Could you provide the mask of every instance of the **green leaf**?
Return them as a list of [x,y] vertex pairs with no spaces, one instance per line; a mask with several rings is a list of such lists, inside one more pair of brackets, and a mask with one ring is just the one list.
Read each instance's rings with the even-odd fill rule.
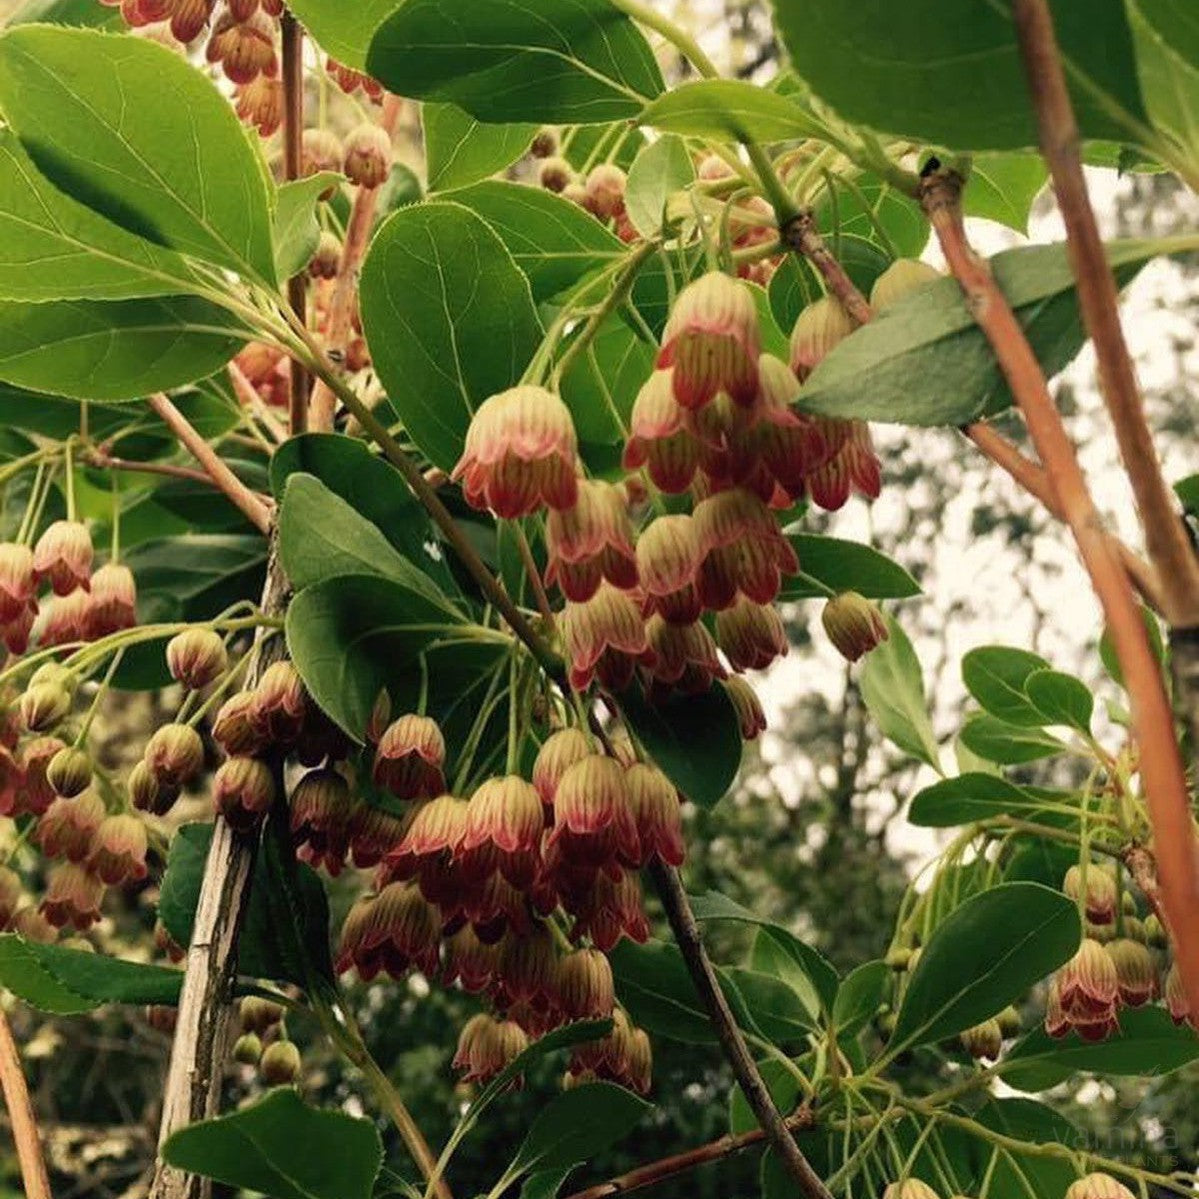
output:
[[1089,736],[1094,707],[1094,698],[1086,685],[1074,676],[1053,670],[1038,670],[1027,676],[1024,686],[1029,699],[1051,724],[1069,726]]
[[[998,1133],[1033,1146],[1049,1143],[1060,1145],[1080,1145],[1083,1135],[1061,1112],[1027,1099],[1009,1098],[988,1101],[973,1115],[976,1122]],[[1036,1195],[1065,1195],[1070,1185],[1078,1179],[1078,1172],[1072,1162],[1031,1152],[1012,1151],[1001,1153],[991,1179],[991,1194],[1007,1196]],[[993,1149],[989,1141],[979,1138],[976,1153],[981,1162],[988,1162]],[[980,1179],[986,1168],[980,1165]]]
[[803,1000],[806,1008],[814,1020],[832,1007],[840,983],[836,970],[820,952],[801,941],[787,929],[753,912],[718,892],[710,891],[691,898],[693,913],[698,921],[732,920],[759,927],[766,936],[758,938],[751,961],[755,968],[782,978]]
[[[900,6],[885,0],[865,0],[848,6],[840,0],[774,0],[776,23],[797,73],[844,118],[885,132],[965,151],[1035,147],[1037,132],[1006,1],[968,0],[946,7],[941,0],[911,0]],[[1096,0],[1080,7],[1074,0],[1053,0],[1052,7],[1078,121],[1084,136],[1127,142],[1143,129],[1146,116],[1137,84],[1133,45],[1121,0]]]
[[640,151],[629,170],[625,198],[626,212],[634,228],[644,237],[655,237],[661,230],[665,222],[667,203],[671,196],[694,183],[696,176],[694,163],[683,139],[672,134],[666,134],[646,146]]
[[383,23],[400,5],[403,0],[354,0],[353,4],[341,0],[295,0],[289,6],[311,37],[331,56],[342,63],[359,70],[365,69],[368,48],[375,33]]
[[299,274],[306,269],[319,245],[321,228],[316,209],[322,195],[337,185],[341,176],[327,171],[282,184],[278,191],[278,199],[273,225],[274,256],[278,278],[283,281]]
[[189,289],[195,281],[183,258],[125,231],[52,186],[34,165],[11,130],[0,130],[0,298],[22,300],[78,299],[117,299],[171,294]]
[[359,439],[333,434],[307,434],[289,439],[273,454],[270,467],[271,489],[276,498],[282,500],[287,480],[298,471],[312,475],[381,531],[392,546],[408,561],[420,567],[447,595],[457,590],[432,522],[396,469]]
[[1151,122],[1168,144],[1158,152],[1167,163],[1186,172],[1192,182],[1199,174],[1199,131],[1196,127],[1194,114],[1199,104],[1199,49],[1193,10],[1175,0],[1125,0],[1135,44],[1139,81]]
[[460,456],[472,412],[487,398],[516,384],[543,336],[526,280],[493,230],[477,215],[461,205],[436,202],[401,210],[387,220],[375,237],[361,276],[362,319],[376,370],[411,438],[434,465],[450,471]]
[[793,987],[773,973],[732,966],[722,973],[729,987],[735,988],[739,1000],[738,1013],[742,1023],[751,1030],[755,1030],[764,1038],[775,1043],[805,1040],[808,1033],[815,1030],[818,1013],[813,1013]]
[[731,139],[744,143],[762,141],[798,140],[822,136],[824,127],[793,99],[741,80],[710,79],[680,85],[670,90],[646,107],[641,116],[642,123],[666,132],[706,138]]
[[714,687],[702,695],[674,697],[652,706],[632,687],[617,699],[623,715],[652,758],[687,799],[702,807],[713,807],[728,791],[736,777],[741,761],[742,743],[736,714],[723,688]]
[[1002,646],[986,646],[969,651],[963,658],[961,668],[963,681],[967,689],[985,710],[1006,723],[1036,728],[1046,724],[1044,716],[1028,697],[1024,689],[1026,679],[1035,672],[1050,669],[1050,664],[1041,656],[1018,648]]
[[884,735],[905,752],[931,766],[940,773],[939,751],[926,704],[921,666],[910,641],[900,625],[889,615],[885,615],[890,637],[867,656],[860,675],[861,691],[868,710]]
[[[255,864],[251,895],[238,943],[238,973],[247,977],[306,985],[309,981],[305,960],[310,957],[319,973],[332,978],[329,944],[329,908],[320,878],[307,864],[297,866],[298,899],[293,903],[283,885],[282,868],[275,848],[268,837]],[[160,891],[158,916],[174,941],[181,946],[190,944],[203,875],[213,835],[212,824],[184,824],[172,838]],[[304,947],[297,945],[297,923],[304,933]]]
[[[636,1024],[653,1034],[686,1044],[716,1044],[717,1039],[707,1012],[696,991],[686,964],[676,945],[652,939],[642,946],[624,938],[609,955],[620,1001]],[[733,995],[722,972],[718,970],[726,996]],[[734,994],[729,1002],[740,1005]]]
[[435,192],[463,187],[488,178],[509,166],[526,153],[539,127],[532,124],[483,124],[453,104],[429,104],[422,106],[422,122],[425,139],[428,191]]
[[1174,489],[1185,511],[1192,515],[1199,515],[1199,474],[1193,474],[1174,483]]
[[978,155],[972,158],[968,185],[963,193],[963,208],[966,215],[993,220],[1022,234],[1026,234],[1033,201],[1047,182],[1048,172],[1043,160],[1036,154],[995,153]]
[[871,547],[860,543],[822,535],[801,533],[788,536],[800,560],[801,574],[786,579],[780,597],[783,602],[826,596],[825,587],[837,592],[853,590],[868,598],[907,598],[920,594],[921,588],[906,569]]
[[598,1082],[563,1092],[555,1097],[538,1112],[506,1175],[514,1179],[524,1173],[565,1169],[583,1163],[629,1134],[651,1108],[650,1104],[623,1088],[610,1083]]
[[[570,409],[585,458],[587,444],[610,446],[623,444],[636,396],[654,369],[657,348],[638,334],[620,314],[613,314],[602,323],[586,353],[577,357],[559,384],[561,397]],[[568,351],[575,337],[568,337],[563,344],[564,353]]]
[[98,6],[91,0],[27,0],[6,20],[9,27],[23,24],[40,23],[67,25],[94,28],[121,29],[125,25],[118,10]]
[[[823,286],[809,263],[795,255],[787,255],[772,276],[769,288],[771,306],[780,329],[789,335],[802,309],[824,295]],[[838,238],[830,237],[834,244],[839,241],[838,257],[854,285],[865,295],[869,295],[875,281],[892,264],[892,258],[873,239],[847,233]]]
[[0,107],[33,161],[56,186],[131,232],[168,247],[272,283],[275,277],[267,177],[262,163],[224,96],[182,57],[148,39],[108,35],[89,30],[28,26],[7,31],[0,39]]
[[[1166,649],[1159,620],[1150,609],[1142,604],[1141,613],[1151,649],[1160,664],[1165,665],[1166,659]],[[1123,675],[1110,630],[1106,626],[1099,643],[1099,653],[1104,667],[1113,680],[1123,687]]]
[[457,9],[449,22],[442,0],[408,0],[374,35],[367,58],[367,70],[395,93],[422,99],[455,103],[482,122],[599,123],[636,117],[646,102],[663,92],[662,77],[650,48],[632,21],[605,0],[478,0]]
[[1026,1034],[1008,1053],[1001,1065],[1005,1082],[1021,1090],[1040,1091],[1055,1087],[1079,1071],[1114,1077],[1159,1077],[1184,1067],[1199,1058],[1199,1038],[1189,1026],[1175,1024],[1165,1009],[1154,1006],[1121,1010],[1120,1031],[1099,1042],[1088,1042],[1072,1035],[1064,1039],[1051,1038],[1041,1026]]
[[960,739],[967,748],[988,761],[1004,765],[1017,765],[1032,762],[1065,751],[1066,745],[1054,736],[1039,729],[1009,724],[989,714],[975,713],[968,718],[960,733]]
[[352,1117],[342,1112],[314,1109],[305,1104],[293,1088],[280,1086],[252,1105],[225,1116],[191,1125],[173,1134],[161,1149],[164,1160],[178,1169],[207,1177],[237,1189],[263,1193],[275,1199],[369,1199],[383,1159],[380,1136],[372,1120]]
[[247,340],[234,316],[203,299],[181,296],[114,301],[64,300],[33,303],[0,300],[0,379],[29,389],[89,400],[131,400],[203,379],[225,365]]
[[418,563],[408,560],[392,546],[381,530],[313,476],[300,472],[288,476],[279,516],[279,552],[283,568],[294,589],[301,590],[343,575],[374,575],[400,583],[440,608],[447,619],[460,620],[460,614]]
[[71,949],[64,946],[27,941],[13,933],[0,934],[0,984],[25,1002],[44,1012],[62,1015],[84,1013],[110,1003],[171,1006],[177,1003],[183,976],[181,971],[160,966],[121,960],[103,954]]
[[[888,257],[920,257],[928,243],[930,226],[919,204],[876,176],[867,174],[857,178],[852,188],[847,179],[837,175],[829,177],[836,190],[836,210],[826,189],[814,209],[817,224],[825,233],[826,240],[835,243],[837,239],[852,236],[876,247]],[[879,226],[886,237],[881,236]]]
[[[956,280],[947,277],[916,290],[839,344],[817,367],[800,393],[800,407],[819,414],[920,425],[960,424],[1005,410],[1012,402],[993,353],[966,304]],[[989,261],[996,280],[1015,311],[1047,376],[1055,374],[1071,362],[1085,341],[1072,274],[1063,244],[1021,247],[1002,252]],[[1187,238],[1110,243],[1108,257],[1121,285],[1127,283],[1151,257],[1183,251],[1194,244]]]
[[452,199],[479,214],[503,242],[514,261],[527,277],[534,301],[539,303],[561,293],[592,272],[612,265],[628,254],[628,247],[591,215],[573,203],[543,189],[495,180],[484,182],[454,193]]
[[1032,819],[1046,807],[1035,795],[993,774],[969,771],[954,778],[942,780],[922,790],[913,798],[908,815],[909,822],[920,827],[941,828],[952,827],[1005,816]]
[[443,635],[461,631],[465,624],[421,592],[392,580],[362,574],[333,578],[304,590],[294,598],[287,613],[286,628],[290,655],[314,701],[350,736],[361,739],[378,695],[392,677],[408,669],[415,672],[418,656]]
[[1076,952],[1081,938],[1081,925],[1075,904],[1064,895],[1033,883],[1013,883],[995,887],[965,901],[938,928],[925,946],[909,982],[888,1049],[889,1057],[911,1047],[946,1039],[990,1018],[1021,997],[1035,983],[1066,962]]
[[843,1038],[853,1037],[872,1019],[882,1004],[891,972],[885,961],[875,960],[859,966],[846,977],[838,990],[833,1011],[833,1022],[839,1036]]

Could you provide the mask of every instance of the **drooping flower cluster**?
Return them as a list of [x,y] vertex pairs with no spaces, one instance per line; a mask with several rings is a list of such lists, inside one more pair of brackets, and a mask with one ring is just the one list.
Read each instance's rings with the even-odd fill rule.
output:
[[[204,59],[218,68],[235,87],[235,104],[240,117],[267,138],[282,124],[284,99],[281,75],[279,19],[284,11],[284,0],[98,0],[99,4],[118,9],[129,28],[172,46],[189,47],[206,37]],[[348,96],[360,92],[368,101],[381,102],[384,89],[375,81],[329,57],[325,70]]]

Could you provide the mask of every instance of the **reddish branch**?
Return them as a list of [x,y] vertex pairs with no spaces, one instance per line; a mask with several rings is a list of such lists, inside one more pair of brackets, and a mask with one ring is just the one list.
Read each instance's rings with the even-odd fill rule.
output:
[[164,393],[150,396],[148,403],[180,442],[197,460],[210,480],[265,535],[270,531],[271,513],[265,502],[241,481]]
[[[369,243],[378,205],[379,188],[358,188],[346,231],[338,273],[332,292],[327,320],[326,339],[327,352],[338,362],[344,361],[353,333],[353,320],[357,305],[360,268]],[[313,393],[310,409],[310,425],[314,431],[332,431],[336,407],[336,396],[323,381],[318,381]],[[379,126],[393,137],[402,109],[402,100],[389,94],[385,97]]]
[[234,360],[228,364],[227,370],[236,395],[241,404],[254,415],[276,444],[280,444],[287,439],[287,434],[247,376]]
[[782,230],[782,239],[793,251],[805,257],[820,274],[829,290],[841,303],[854,321],[863,325],[871,320],[872,312],[869,303],[849,277],[839,261],[828,248],[818,230],[811,211],[806,211],[787,223]]
[[36,1123],[17,1048],[6,1016],[0,1009],[0,1084],[11,1123],[26,1199],[51,1199],[51,1193]]
[[1154,847],[1165,908],[1174,937],[1175,952],[1192,1010],[1199,1011],[1199,867],[1184,768],[1159,665],[1153,653],[1128,576],[1102,524],[1061,417],[1052,400],[1045,377],[1022,328],[985,262],[967,242],[960,202],[963,179],[953,171],[938,168],[925,173],[921,198],[950,268],[961,285],[971,311],[988,340],[1022,414],[1105,613],[1131,702],[1134,736],[1140,749],[1140,771],[1154,833]]
[[1014,0],[1013,17],[1039,130],[1041,148],[1051,174],[1054,189],[1067,232],[1067,244],[1084,323],[1095,349],[1101,385],[1145,532],[1146,548],[1160,578],[1166,618],[1174,626],[1199,626],[1199,564],[1172,494],[1163,477],[1119,317],[1117,290],[1088,194],[1080,156],[1080,137],[1060,59],[1052,18],[1046,0]]
[[[283,132],[284,154],[284,176],[287,181],[298,179],[302,173],[302,141],[304,122],[303,29],[289,11],[284,11],[281,21],[284,100]],[[291,364],[289,426],[292,435],[304,432],[308,424],[308,404],[311,381],[307,372],[293,360]],[[288,300],[298,322],[302,325],[306,323],[306,273],[302,271],[288,281]]]
[[[636,1168],[622,1175],[572,1194],[566,1199],[608,1199],[612,1196],[625,1195],[677,1176],[709,1163],[725,1159],[746,1149],[763,1143],[767,1139],[761,1128],[737,1135],[727,1135],[716,1140],[676,1155],[669,1156]],[[799,1130],[810,1127],[812,1123],[811,1111],[806,1108],[785,1122],[790,1129]]]

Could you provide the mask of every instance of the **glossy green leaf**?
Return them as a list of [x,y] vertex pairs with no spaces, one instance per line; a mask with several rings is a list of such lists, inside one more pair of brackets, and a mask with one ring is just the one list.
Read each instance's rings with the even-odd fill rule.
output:
[[[647,341],[619,314],[612,314],[600,327],[585,354],[577,356],[560,383],[560,395],[570,410],[586,458],[586,444],[623,445],[636,395],[654,370],[656,347]],[[564,339],[564,352],[568,352],[574,337]]]
[[0,298],[20,300],[89,299],[117,299],[172,294],[187,290],[194,282],[192,272],[181,257],[115,225],[51,185],[34,165],[11,130],[0,130]]
[[626,211],[632,226],[645,238],[656,236],[663,228],[669,197],[693,184],[696,177],[694,161],[683,139],[670,133],[643,147],[629,170],[625,197]]
[[622,713],[652,758],[687,799],[701,807],[711,807],[724,797],[734,781],[741,762],[742,743],[736,714],[723,688],[715,686],[702,695],[673,697],[662,703],[651,705],[633,687],[618,697]]
[[835,190],[835,205],[826,187],[814,207],[815,219],[826,240],[834,245],[846,237],[857,238],[877,248],[889,260],[893,257],[920,257],[929,241],[930,225],[918,203],[875,176],[866,174],[852,180],[838,175],[828,176]]
[[275,1199],[369,1199],[382,1161],[382,1143],[373,1121],[336,1111],[315,1109],[305,1104],[293,1087],[279,1087],[256,1102],[229,1115],[193,1124],[174,1133],[161,1149],[164,1160],[175,1168],[218,1181],[237,1189],[263,1193]]
[[[1084,1136],[1061,1112],[1027,1099],[1008,1098],[987,1101],[974,1115],[975,1122],[1015,1141],[1027,1142],[1031,1147],[1053,1142],[1059,1145],[1079,1145]],[[999,1154],[991,1179],[992,1195],[1028,1195],[1030,1187],[1035,1195],[1065,1195],[1070,1185],[1077,1181],[1078,1172],[1072,1162],[1034,1152],[1022,1153],[1015,1149]],[[976,1151],[980,1181],[990,1159],[992,1145],[980,1137]]]
[[675,945],[653,940],[641,946],[623,939],[609,955],[620,1001],[636,1024],[654,1034],[688,1044],[713,1044],[718,1041],[706,1012],[696,992],[685,962]]
[[1086,685],[1074,676],[1053,670],[1038,670],[1027,676],[1024,686],[1029,699],[1051,724],[1069,726],[1084,734],[1089,734],[1094,708],[1094,698]]
[[[794,1074],[779,1060],[769,1057],[759,1062],[759,1071],[773,1101],[781,1112],[792,1112],[798,1107],[801,1097],[800,1085]],[[739,1087],[733,1086],[729,1094],[729,1132],[734,1136],[760,1128],[758,1121]]]
[[886,615],[890,637],[866,657],[860,676],[862,695],[867,708],[882,733],[901,749],[940,772],[939,752],[928,711],[921,667],[912,644],[898,622]]
[[1009,724],[989,714],[977,712],[968,718],[960,733],[961,741],[972,751],[988,761],[1004,765],[1015,765],[1029,763],[1064,751],[1066,747],[1062,741],[1041,729]]
[[145,1005],[175,1005],[182,983],[182,972],[155,965],[120,960],[101,953],[71,949],[64,946],[27,941],[13,933],[0,934],[0,985],[27,1003],[44,1012],[59,1015],[84,1013],[110,1003]]
[[280,185],[273,225],[274,252],[277,275],[282,280],[289,279],[305,270],[317,250],[320,239],[321,227],[317,212],[317,205],[325,192],[337,186],[341,177],[333,172],[322,172]]
[[860,543],[822,535],[798,533],[788,536],[800,559],[801,574],[787,578],[779,599],[786,601],[822,597],[827,594],[825,587],[837,592],[853,590],[871,599],[906,598],[920,594],[920,587],[906,569],[871,547]]
[[945,828],[1006,816],[1034,820],[1037,813],[1044,810],[1045,804],[1029,791],[1018,787],[995,774],[968,772],[953,778],[942,780],[922,790],[913,798],[908,815],[909,822],[920,827]]
[[[916,425],[960,424],[1007,409],[1012,402],[991,348],[969,310],[956,281],[947,277],[916,290],[839,344],[817,367],[800,393],[800,406],[813,413]],[[1046,374],[1054,375],[1071,362],[1085,341],[1074,289],[1074,280],[1063,244],[1021,247],[1005,251],[990,259],[995,278],[1014,309]],[[1152,256],[1184,251],[1194,244],[1187,239],[1114,242],[1108,246],[1109,259],[1121,284],[1127,283]]]
[[874,1017],[882,1004],[891,970],[885,961],[877,960],[862,964],[845,977],[838,990],[833,1011],[833,1022],[839,1036],[845,1038],[853,1037]]
[[275,274],[267,177],[256,147],[252,147],[225,97],[183,58],[149,39],[112,36],[89,30],[21,26],[0,36],[0,107],[36,165],[56,186],[123,227],[159,244],[273,283]]
[[[839,0],[774,0],[776,23],[797,73],[845,119],[891,133],[964,151],[1034,147],[1037,133],[1006,0],[964,0],[947,7],[939,0],[912,0],[900,6],[885,0],[868,0],[848,5]],[[1081,6],[1071,0],[1053,0],[1052,6],[1078,120],[1085,137],[1132,141],[1147,117],[1137,85],[1133,46],[1122,0],[1097,0]]]
[[1048,172],[1043,160],[1037,154],[994,153],[977,155],[972,159],[968,184],[963,195],[963,208],[966,215],[995,221],[1022,234],[1026,234],[1033,201],[1047,183]]
[[381,531],[395,551],[429,575],[445,594],[454,595],[456,586],[432,522],[409,488],[399,471],[359,439],[333,434],[308,434],[288,439],[272,456],[270,467],[271,489],[277,500],[282,500],[287,480],[298,471],[312,475]]
[[773,973],[740,967],[729,967],[723,973],[727,985],[735,990],[740,1001],[738,1013],[744,1025],[774,1043],[804,1041],[808,1033],[815,1030],[817,1017],[793,987]]
[[502,171],[524,155],[539,127],[532,124],[483,124],[453,104],[429,104],[422,106],[422,124],[424,129],[428,188],[430,192],[445,191],[470,185]]
[[478,0],[456,10],[451,21],[441,0],[409,0],[375,33],[367,58],[368,72],[394,92],[422,99],[455,103],[481,121],[586,124],[631,118],[663,90],[662,77],[650,48],[631,19],[603,0]]
[[718,892],[711,891],[692,897],[692,910],[699,922],[727,920],[744,923],[758,927],[762,931],[755,943],[750,962],[754,969],[782,979],[801,999],[811,1019],[815,1020],[831,1009],[839,984],[837,971],[819,951],[807,945],[785,928],[753,912]]
[[1050,664],[1037,654],[1014,647],[1000,646],[986,646],[969,651],[963,658],[961,667],[963,682],[970,693],[987,712],[1009,724],[1038,728],[1046,723],[1044,716],[1025,693],[1024,683],[1033,672],[1050,669]]
[[211,375],[232,359],[246,339],[237,321],[225,310],[196,297],[171,296],[114,301],[67,300],[33,303],[0,300],[0,379],[21,387],[88,400],[133,400],[154,392],[173,389]]
[[642,123],[663,131],[698,137],[722,139],[729,138],[741,142],[796,140],[822,136],[822,126],[795,100],[742,80],[709,79],[683,84],[670,90],[646,107],[641,116]]
[[379,693],[393,677],[407,670],[419,675],[417,658],[431,643],[463,629],[464,623],[419,591],[395,581],[374,576],[354,575],[331,579],[298,593],[290,605],[286,621],[289,652],[313,699],[331,719],[353,737],[361,739]]
[[[269,839],[265,839],[256,863],[249,904],[238,941],[238,973],[247,977],[306,985],[308,981],[307,959],[326,977],[332,977],[329,946],[329,910],[324,888],[314,870],[302,864],[297,867],[298,898],[290,898],[282,884],[282,865]],[[160,891],[158,916],[174,941],[183,947],[190,944],[201,886],[213,834],[212,824],[185,824],[173,835]],[[303,930],[303,947],[297,944],[296,924]]]
[[460,456],[471,414],[488,397],[516,384],[543,335],[525,278],[490,225],[462,205],[437,202],[404,209],[389,218],[376,235],[362,272],[361,295],[363,324],[377,372],[410,437],[436,466],[450,470]]
[[454,193],[451,199],[473,210],[488,223],[526,276],[535,301],[543,302],[567,289],[592,272],[615,264],[628,253],[628,247],[598,221],[577,205],[543,189],[495,180],[484,182]]
[[926,945],[908,984],[888,1051],[891,1056],[906,1048],[946,1039],[991,1017],[1020,998],[1032,985],[1072,958],[1081,940],[1081,925],[1075,904],[1063,894],[1032,883],[1013,883],[992,888],[963,902],[936,930]]
[[296,591],[345,575],[372,575],[393,580],[423,596],[452,620],[460,619],[458,611],[418,564],[407,559],[391,544],[380,529],[314,476],[300,472],[289,475],[279,515],[279,555],[286,574]]
[[352,4],[344,0],[294,0],[289,6],[306,30],[327,54],[350,67],[361,70],[365,68],[368,48],[374,35],[383,23],[400,5],[403,0],[353,0]]
[[1047,1090],[1065,1081],[1077,1071],[1115,1077],[1158,1077],[1182,1068],[1199,1058],[1199,1038],[1189,1026],[1175,1024],[1163,1007],[1149,1006],[1120,1012],[1120,1031],[1099,1042],[1087,1042],[1073,1034],[1063,1039],[1051,1038],[1041,1026],[1028,1033],[1008,1053],[1002,1063],[1004,1081],[1020,1090],[1037,1091]]
[[512,1179],[528,1172],[564,1169],[583,1163],[627,1136],[651,1109],[651,1105],[625,1089],[610,1083],[598,1082],[573,1089],[557,1095],[537,1113],[507,1173]]

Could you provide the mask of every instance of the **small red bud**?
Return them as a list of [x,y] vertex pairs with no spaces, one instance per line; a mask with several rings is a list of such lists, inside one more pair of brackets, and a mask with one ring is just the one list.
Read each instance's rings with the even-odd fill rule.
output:
[[152,736],[146,746],[144,760],[159,786],[168,790],[181,788],[197,776],[204,765],[204,746],[199,733],[191,726],[179,722],[160,727]]
[[243,1033],[235,1042],[232,1052],[233,1059],[240,1064],[250,1066],[257,1066],[263,1053],[263,1048],[261,1040],[255,1033]]
[[560,157],[552,156],[542,161],[538,174],[538,179],[541,187],[551,192],[561,193],[575,180],[575,173],[569,162]]
[[377,188],[387,181],[390,174],[393,158],[393,147],[390,135],[378,125],[366,123],[356,127],[346,137],[344,147],[343,170],[350,182],[365,189]]
[[822,614],[822,622],[831,643],[849,662],[855,662],[889,638],[889,631],[885,620],[877,605],[854,591],[846,591],[827,601]]
[[33,683],[21,696],[19,708],[24,725],[30,732],[46,732],[56,727],[70,712],[72,704],[71,694],[59,683]]
[[270,769],[263,763],[255,759],[244,757],[229,758],[217,771],[212,782],[213,796],[217,809],[234,829],[247,832],[266,814],[275,798],[275,784]]
[[336,235],[329,231],[322,231],[317,248],[308,265],[308,274],[315,279],[331,280],[337,277],[341,263],[342,243]]
[[93,770],[91,760],[87,753],[76,747],[63,747],[49,762],[46,772],[47,781],[59,797],[74,798],[86,790],[91,783]]
[[189,690],[201,690],[217,680],[228,668],[228,655],[223,641],[219,634],[210,629],[193,628],[176,635],[168,644],[166,654],[167,662],[172,678]]
[[992,1019],[962,1031],[960,1038],[963,1047],[974,1059],[997,1060],[1002,1048],[1003,1034],[997,1020]]
[[300,1052],[293,1041],[276,1041],[264,1049],[259,1062],[259,1073],[264,1083],[270,1086],[289,1085],[295,1082],[301,1072],[302,1062]]

